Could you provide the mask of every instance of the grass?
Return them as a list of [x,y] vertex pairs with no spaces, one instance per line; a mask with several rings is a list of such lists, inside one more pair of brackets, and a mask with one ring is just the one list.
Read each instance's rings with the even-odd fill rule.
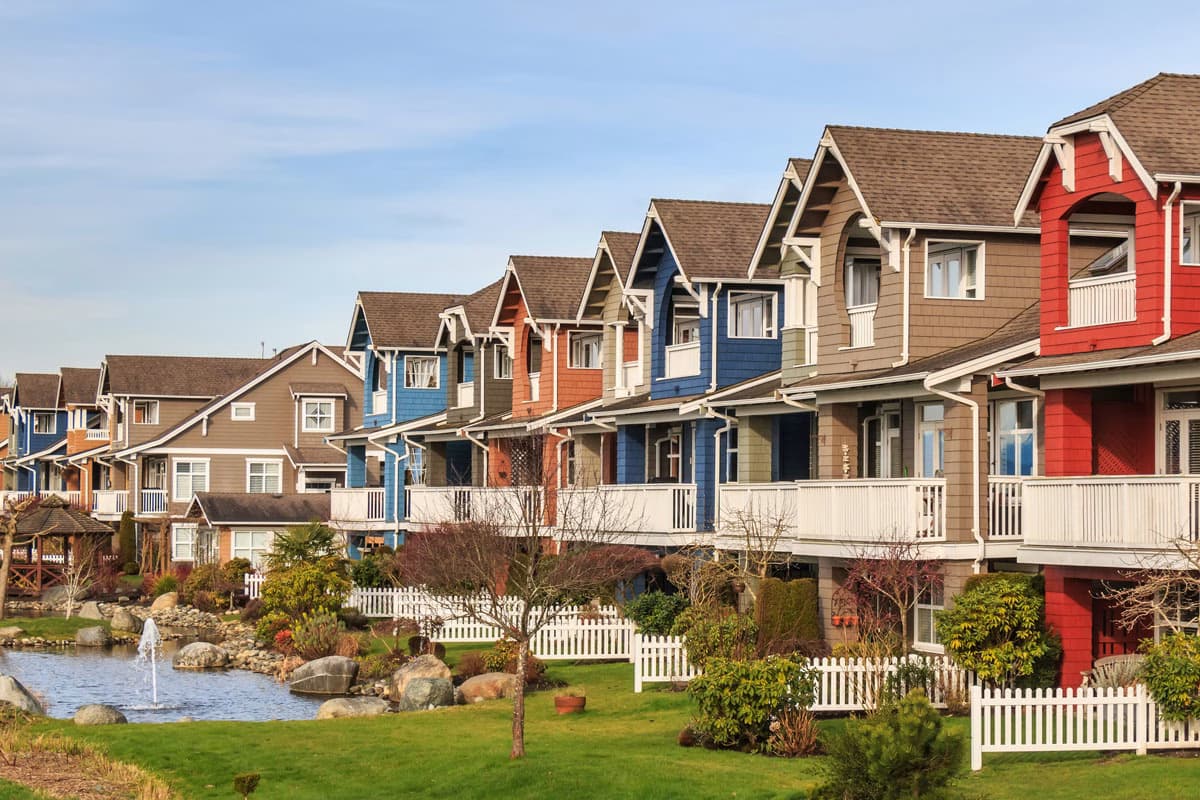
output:
[[67,619],[60,617],[44,616],[46,617],[10,617],[0,621],[0,627],[15,626],[22,628],[28,637],[39,637],[51,640],[67,640],[74,641],[76,632],[83,628],[99,626],[110,630],[110,622],[74,617]]

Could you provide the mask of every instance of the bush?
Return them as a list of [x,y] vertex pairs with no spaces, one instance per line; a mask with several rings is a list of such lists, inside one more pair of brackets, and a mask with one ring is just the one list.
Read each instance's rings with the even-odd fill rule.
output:
[[273,640],[273,644],[275,651],[285,656],[289,656],[294,655],[296,651],[292,632],[289,630],[281,630],[276,633]]
[[943,721],[921,690],[914,690],[898,703],[885,707],[878,713],[865,719],[848,721],[841,732],[832,736],[826,744],[829,759],[825,765],[827,780],[813,796],[830,800],[894,800],[935,795],[944,788],[961,768],[965,745],[964,739],[958,734],[943,730]]
[[229,586],[231,591],[235,593],[242,591],[245,586],[245,575],[254,572],[254,564],[249,560],[241,557],[231,559],[221,566],[221,576]]
[[[118,550],[120,557],[120,561],[126,565],[137,562],[136,541],[136,531],[133,512],[127,509],[121,516],[118,528]],[[137,574],[141,568],[137,568],[126,574]]]
[[1193,634],[1175,632],[1163,637],[1157,644],[1147,640],[1143,645],[1145,657],[1142,667],[1142,678],[1159,709],[1160,717],[1169,720],[1183,720],[1200,716],[1200,638]]
[[625,606],[624,611],[625,615],[637,624],[639,632],[645,635],[667,635],[671,631],[676,619],[689,605],[686,597],[678,594],[668,594],[657,590],[643,593]]
[[124,574],[130,576],[139,574],[140,570],[139,564],[135,561],[128,561],[123,564],[122,570]]
[[390,585],[385,570],[384,556],[369,554],[351,564],[350,571],[354,585],[361,588],[380,588]]
[[[229,594],[230,588],[224,577],[221,567],[215,564],[206,564],[195,567],[183,582],[180,593],[182,601],[202,610],[211,612],[229,604]],[[199,595],[204,595],[203,600],[209,607],[201,608],[196,599]]]
[[157,597],[170,592],[178,591],[179,585],[178,579],[173,574],[165,574],[154,580],[152,591],[153,596]]
[[809,649],[823,638],[819,619],[817,581],[810,579],[786,581],[768,577],[760,583],[755,610],[755,620],[758,627],[757,647],[759,655],[784,654]]
[[[482,655],[483,662],[489,672],[505,672],[517,675],[518,646],[515,641],[505,639],[497,642],[490,650],[484,651]],[[546,668],[545,664],[531,653],[526,656],[524,680],[527,685],[537,685],[542,681]]]
[[692,725],[703,739],[718,747],[760,750],[766,748],[771,732],[771,725],[785,709],[799,707],[807,709],[812,703],[814,696],[815,674],[797,661],[788,658],[773,656],[758,660],[737,660],[715,656],[708,659],[704,673],[691,681],[687,691],[697,700],[698,714]]
[[881,700],[884,705],[898,702],[914,690],[921,689],[928,697],[933,694],[937,677],[935,670],[926,659],[919,657],[910,657],[901,662],[894,671],[887,673],[883,683]]
[[286,570],[303,565],[321,562],[336,562],[339,572],[345,573],[344,561],[336,532],[317,520],[304,525],[288,527],[285,532],[275,536],[271,549],[266,558],[271,571]]
[[685,645],[690,663],[703,670],[709,658],[716,657],[735,659],[745,659],[754,655],[757,627],[752,618],[747,615],[737,614],[731,609],[708,609],[692,606],[678,616],[672,629],[672,634],[686,637]]
[[369,649],[362,635],[348,632],[342,632],[338,638],[336,645],[334,649],[334,654],[349,658],[355,658],[366,654]]
[[360,656],[357,660],[359,664],[358,678],[363,681],[373,681],[387,679],[401,666],[409,659],[403,653],[390,652]]
[[263,614],[259,619],[256,625],[256,636],[259,641],[269,643],[273,642],[277,634],[281,631],[290,629],[292,624],[291,618],[284,614],[276,612]]
[[202,590],[194,593],[191,598],[189,604],[200,611],[212,614],[218,613],[222,610],[227,607],[227,599],[208,591]]
[[265,613],[263,601],[259,598],[255,598],[248,601],[240,613],[240,621],[247,624],[256,623]]
[[340,638],[344,630],[334,614],[319,614],[303,615],[292,628],[292,637],[296,653],[306,660],[311,660],[337,654]]
[[470,651],[462,654],[459,658],[457,666],[457,672],[460,677],[467,679],[485,673],[489,671],[485,662],[483,653],[476,651]]
[[350,590],[350,582],[340,565],[327,562],[300,563],[289,568],[270,571],[262,584],[262,600],[267,613],[281,613],[292,619],[297,619],[306,614],[335,614],[342,605]]
[[343,622],[348,629],[365,630],[370,627],[370,619],[357,608],[347,606],[338,610],[337,615],[339,619]]
[[770,723],[767,749],[771,754],[783,757],[799,757],[816,754],[820,751],[819,730],[815,716],[809,709],[789,706],[779,711],[774,721]]

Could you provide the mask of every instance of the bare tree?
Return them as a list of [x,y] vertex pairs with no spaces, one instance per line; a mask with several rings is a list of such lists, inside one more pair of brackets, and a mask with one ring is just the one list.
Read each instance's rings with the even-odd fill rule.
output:
[[1195,633],[1200,622],[1200,544],[1185,537],[1175,537],[1168,550],[1146,558],[1139,568],[1125,572],[1122,576],[1128,583],[1106,585],[1102,595],[1113,600],[1121,610],[1119,624],[1127,630],[1134,630],[1144,626],[1169,628],[1174,632],[1185,631]]
[[34,495],[21,500],[6,500],[0,512],[0,536],[2,540],[0,546],[4,549],[0,559],[0,620],[6,617],[8,590],[13,548],[16,543],[18,525],[21,517],[35,511],[41,500]]
[[920,544],[914,540],[895,539],[876,542],[860,548],[847,564],[845,578],[835,591],[834,600],[842,608],[860,617],[860,630],[868,637],[884,635],[890,631],[899,632],[902,652],[907,652],[910,644],[909,621],[916,606],[923,594],[940,588],[943,583],[941,562],[922,557]]
[[720,528],[722,532],[721,543],[723,548],[734,551],[732,557],[721,558],[717,561],[729,577],[742,583],[753,601],[757,604],[759,589],[763,581],[770,576],[773,567],[788,563],[789,554],[780,550],[780,543],[787,537],[794,518],[794,512],[786,505],[722,510]]
[[67,602],[65,617],[69,620],[73,613],[76,599],[88,591],[97,577],[102,548],[98,538],[84,535],[77,537],[70,553],[64,553],[64,566],[63,585],[66,590]]

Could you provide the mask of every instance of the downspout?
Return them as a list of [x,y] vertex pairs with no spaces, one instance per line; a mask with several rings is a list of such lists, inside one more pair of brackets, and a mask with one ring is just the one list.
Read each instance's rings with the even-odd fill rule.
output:
[[718,298],[723,286],[723,282],[718,281],[715,286],[711,300],[712,304],[711,313],[711,377],[709,391],[715,391],[717,387],[718,347],[717,348],[718,328],[717,320],[718,316]]
[[[479,358],[478,362],[477,378],[480,386],[479,399],[479,413],[468,421],[468,425],[482,421],[486,415],[486,391],[487,379],[484,371],[486,362],[484,354],[487,348],[486,346],[487,338],[482,338],[478,347]],[[459,434],[463,435],[460,429]]]
[[570,428],[567,429],[567,433],[563,434],[553,427],[547,426],[545,431],[550,435],[558,438],[559,440],[556,444],[556,489],[562,487],[562,448],[569,442],[575,440]]
[[[391,380],[391,389],[388,394],[388,404],[390,407],[390,416],[392,425],[397,422],[397,396],[398,390],[396,370],[395,371],[396,356],[396,352],[390,352],[388,357],[389,361],[389,376]],[[439,360],[439,374],[440,372],[440,358]]]
[[552,406],[551,413],[556,412],[559,406],[559,373],[558,350],[558,340],[561,323],[556,323],[554,329],[552,344],[553,376],[552,399]]
[[916,228],[911,228],[902,248],[903,280],[902,335],[902,350],[900,360],[893,362],[892,367],[900,367],[908,364],[910,357],[910,294],[911,290],[910,283],[910,257],[911,243],[916,233]]
[[[397,476],[396,485],[397,496],[396,507],[399,508],[399,494],[402,490],[403,481],[400,478],[399,470],[401,461],[411,460],[409,457],[411,452],[410,448],[418,450],[422,452],[422,471],[424,472],[427,468],[425,456],[426,446],[419,444],[413,440],[409,434],[405,433],[401,433],[401,439],[405,445],[406,451],[403,457],[397,457],[396,462],[396,472]],[[399,527],[399,515],[397,515],[396,524],[398,533]],[[406,505],[405,510],[405,517],[407,518],[409,511]]]
[[808,412],[818,413],[818,406],[814,403],[807,403],[796,400],[779,390],[776,390],[775,395],[778,399],[786,405],[792,407]]
[[483,481],[482,486],[487,488],[489,475],[489,449],[487,444],[483,441],[474,436],[464,428],[459,428],[457,434],[465,438],[483,451]]
[[720,518],[720,468],[721,462],[720,437],[730,431],[737,422],[736,418],[722,413],[709,406],[705,406],[705,417],[722,419],[726,424],[715,430],[713,435],[714,441],[714,511],[713,524],[715,530]]
[[[1035,412],[1034,419],[1035,433],[1037,428],[1037,414],[1042,412],[1042,406],[1044,406],[1045,391],[1016,383],[1009,375],[1004,378],[1005,385],[1010,389],[1017,392],[1034,396],[1043,402],[1039,405],[1035,400]],[[1033,474],[1037,475],[1042,466],[1039,462],[1036,445],[1034,451],[1034,465]]]
[[980,449],[979,440],[980,428],[979,405],[977,401],[936,388],[931,382],[937,377],[936,373],[924,379],[923,386],[929,392],[944,399],[967,406],[972,412],[972,535],[978,546],[977,555],[972,564],[973,574],[979,574],[983,563],[986,559],[986,543],[982,536],[980,529],[981,508],[980,499]]
[[1181,181],[1176,181],[1173,189],[1164,206],[1164,254],[1163,259],[1164,313],[1162,318],[1163,324],[1162,334],[1151,341],[1154,346],[1165,342],[1171,338],[1172,322],[1172,207],[1181,190]]

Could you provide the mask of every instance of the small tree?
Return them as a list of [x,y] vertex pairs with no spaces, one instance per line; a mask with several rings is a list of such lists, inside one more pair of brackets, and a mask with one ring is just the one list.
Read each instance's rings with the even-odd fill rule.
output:
[[83,535],[77,537],[69,555],[64,553],[65,563],[63,583],[67,595],[66,618],[70,619],[73,613],[76,598],[86,593],[94,583],[98,573],[99,561],[102,549],[99,540],[95,537]]
[[890,632],[899,632],[901,652],[907,652],[911,642],[909,631],[910,619],[919,600],[924,593],[939,590],[943,583],[941,562],[923,558],[918,542],[898,539],[881,541],[863,548],[847,563],[845,578],[835,592],[834,601],[840,607],[860,618],[860,630],[865,637],[885,640]]
[[758,602],[761,584],[770,576],[773,567],[787,563],[789,555],[779,546],[791,528],[795,513],[789,506],[746,509],[734,509],[722,512],[721,527],[723,537],[732,539],[727,549],[735,551],[732,557],[717,561],[731,578],[743,584],[752,601]]
[[1139,569],[1128,571],[1123,576],[1129,583],[1106,587],[1104,595],[1114,601],[1121,610],[1120,623],[1127,631],[1145,626],[1166,628],[1173,632],[1191,632],[1200,620],[1200,544],[1183,537],[1176,537],[1165,551],[1145,559]]
[[118,542],[121,566],[123,568],[128,564],[137,562],[136,545],[136,532],[133,511],[127,510],[121,515],[118,531]]
[[40,502],[39,498],[31,496],[21,500],[6,500],[0,512],[0,547],[4,548],[0,561],[0,620],[6,617],[8,589],[12,557],[12,550],[16,543],[18,525],[21,517],[35,510]]

